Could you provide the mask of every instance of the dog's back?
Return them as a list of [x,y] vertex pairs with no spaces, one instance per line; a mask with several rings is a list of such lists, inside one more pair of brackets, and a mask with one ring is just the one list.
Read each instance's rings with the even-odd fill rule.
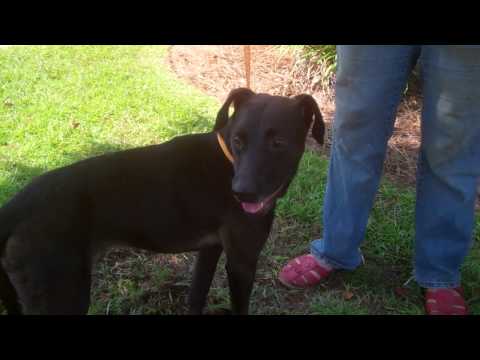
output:
[[[226,159],[220,155],[212,133],[181,136],[162,144],[132,149],[90,158],[46,173],[36,178],[0,209],[0,250],[4,258],[0,273],[0,294],[10,313],[16,313],[17,307],[15,292],[4,268],[15,270],[29,264],[33,264],[42,257],[63,263],[65,257],[71,263],[76,263],[75,257],[82,257],[85,268],[90,265],[90,258],[97,249],[113,244],[127,245],[162,252],[184,252],[198,249],[198,239],[217,229],[231,199],[229,195],[231,169]],[[19,283],[20,274],[14,283]]]

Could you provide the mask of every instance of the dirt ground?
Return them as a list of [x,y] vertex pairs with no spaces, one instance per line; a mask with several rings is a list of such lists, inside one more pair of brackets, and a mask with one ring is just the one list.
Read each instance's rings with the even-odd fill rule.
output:
[[[327,140],[325,146],[319,148],[311,138],[308,142],[308,146],[328,156],[331,142],[331,124],[335,108],[333,86],[322,86],[319,81],[322,69],[301,59],[298,52],[284,50],[274,46],[262,45],[251,46],[251,87],[254,91],[286,96],[308,93],[315,97],[320,107],[327,126]],[[204,46],[172,46],[167,57],[170,68],[181,78],[186,80],[206,93],[224,101],[230,90],[237,87],[246,86],[243,45],[206,45]],[[421,135],[420,124],[420,112],[422,104],[422,97],[415,83],[411,83],[398,109],[393,135],[389,142],[384,172],[389,179],[398,185],[415,186],[415,179],[417,158]]]

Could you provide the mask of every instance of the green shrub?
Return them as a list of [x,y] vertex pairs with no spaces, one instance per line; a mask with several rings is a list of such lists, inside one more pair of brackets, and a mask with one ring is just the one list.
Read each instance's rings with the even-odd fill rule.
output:
[[323,77],[331,78],[335,74],[337,62],[336,45],[304,45],[303,51],[304,55],[307,60],[315,63],[324,68],[323,73]]
[[[323,67],[322,72],[322,76],[324,79],[331,80],[336,71],[337,61],[336,45],[303,45],[303,57],[307,60]],[[417,95],[421,92],[420,79],[420,66],[417,65],[413,70],[405,90],[405,95]]]

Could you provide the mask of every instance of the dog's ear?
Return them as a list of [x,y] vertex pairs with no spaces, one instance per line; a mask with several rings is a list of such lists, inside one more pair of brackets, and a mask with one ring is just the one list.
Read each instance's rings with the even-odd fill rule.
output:
[[217,115],[216,122],[214,128],[214,132],[222,128],[227,124],[229,117],[229,110],[233,101],[235,112],[240,107],[242,103],[244,103],[247,99],[255,94],[253,91],[247,88],[238,88],[231,91],[222,107],[219,111]]
[[310,127],[313,120],[312,136],[319,144],[323,144],[324,140],[325,126],[321,112],[315,99],[311,95],[303,94],[293,98],[298,101],[298,104],[302,109],[305,122],[308,130]]

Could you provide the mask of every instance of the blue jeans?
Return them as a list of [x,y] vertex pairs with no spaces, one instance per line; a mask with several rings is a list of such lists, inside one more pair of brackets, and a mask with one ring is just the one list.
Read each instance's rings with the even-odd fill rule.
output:
[[410,73],[418,60],[421,67],[424,100],[422,114],[422,137],[417,172],[415,260],[415,279],[420,286],[430,288],[455,287],[460,285],[460,268],[472,244],[477,180],[480,176],[480,46],[337,46],[338,68],[336,86],[336,111],[333,127],[333,140],[324,206],[324,228],[323,239],[312,241],[311,254],[323,259],[334,268],[353,270],[361,264],[362,257],[359,248],[364,239],[368,218],[379,184],[388,141],[392,133],[396,111]]

